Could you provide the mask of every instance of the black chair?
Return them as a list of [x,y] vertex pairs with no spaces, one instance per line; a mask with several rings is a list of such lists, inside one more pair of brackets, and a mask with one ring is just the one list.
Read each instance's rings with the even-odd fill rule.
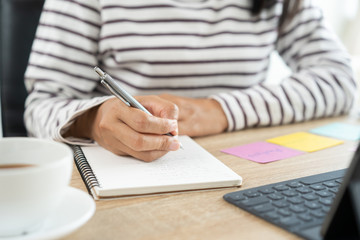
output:
[[27,135],[23,119],[24,107],[25,99],[27,95],[24,84],[24,75],[28,61],[28,59],[39,18],[43,6],[44,0],[0,0],[0,31],[1,35],[0,50],[0,78],[1,112],[3,136],[25,136]]

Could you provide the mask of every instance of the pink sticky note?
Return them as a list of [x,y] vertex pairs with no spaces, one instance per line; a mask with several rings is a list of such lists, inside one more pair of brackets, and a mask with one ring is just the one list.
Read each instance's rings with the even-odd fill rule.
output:
[[265,163],[283,159],[303,154],[304,152],[292,149],[287,148],[282,146],[266,142],[257,142],[248,144],[221,150],[222,152],[230,154],[260,163]]

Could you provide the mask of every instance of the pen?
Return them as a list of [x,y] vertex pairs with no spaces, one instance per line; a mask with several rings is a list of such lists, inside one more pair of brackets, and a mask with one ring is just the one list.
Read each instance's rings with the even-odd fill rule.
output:
[[[98,67],[96,67],[98,66],[94,67],[94,71],[100,76],[101,82],[111,93],[127,105],[141,110],[146,113],[152,116],[152,114],[143,106],[133,97],[116,83],[111,76],[103,71]],[[168,133],[164,135],[173,136],[175,136],[170,133]],[[183,148],[182,144],[180,142],[180,148],[184,149]]]

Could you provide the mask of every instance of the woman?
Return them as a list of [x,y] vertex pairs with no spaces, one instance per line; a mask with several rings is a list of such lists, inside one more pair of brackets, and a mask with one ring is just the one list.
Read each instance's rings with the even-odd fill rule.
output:
[[[130,155],[148,162],[179,148],[178,139],[163,135],[167,133],[200,136],[261,126],[270,126],[305,121],[323,117],[337,116],[348,112],[353,102],[356,87],[348,56],[336,37],[325,27],[320,8],[312,6],[311,1],[223,0],[137,0],[66,0],[60,1],[46,0],[25,77],[25,81],[29,94],[26,104],[25,120],[29,135],[49,138],[70,143],[85,144],[96,142],[105,148],[119,155]],[[128,107],[119,100],[110,96],[93,70],[98,65],[141,102],[155,116],[149,116],[139,110]],[[293,72],[276,86],[268,86],[264,84],[269,64],[270,53],[277,51]]]

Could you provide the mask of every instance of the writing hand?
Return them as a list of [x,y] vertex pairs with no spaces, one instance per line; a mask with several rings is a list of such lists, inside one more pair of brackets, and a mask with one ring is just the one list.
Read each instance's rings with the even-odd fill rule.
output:
[[[180,146],[178,140],[174,137],[163,135],[169,132],[174,135],[178,135],[178,127],[177,123],[178,111],[176,105],[166,100],[156,96],[135,97],[141,104],[153,114],[153,117],[138,109],[127,106],[117,98],[113,98],[106,101],[99,106],[91,110],[85,114],[75,122],[73,129],[77,127],[79,128],[72,131],[71,135],[82,135],[94,140],[100,145],[118,155],[129,155],[147,162],[152,161],[164,155],[168,152],[178,150]],[[85,118],[87,123],[85,129],[79,129],[80,122],[84,122]]]

